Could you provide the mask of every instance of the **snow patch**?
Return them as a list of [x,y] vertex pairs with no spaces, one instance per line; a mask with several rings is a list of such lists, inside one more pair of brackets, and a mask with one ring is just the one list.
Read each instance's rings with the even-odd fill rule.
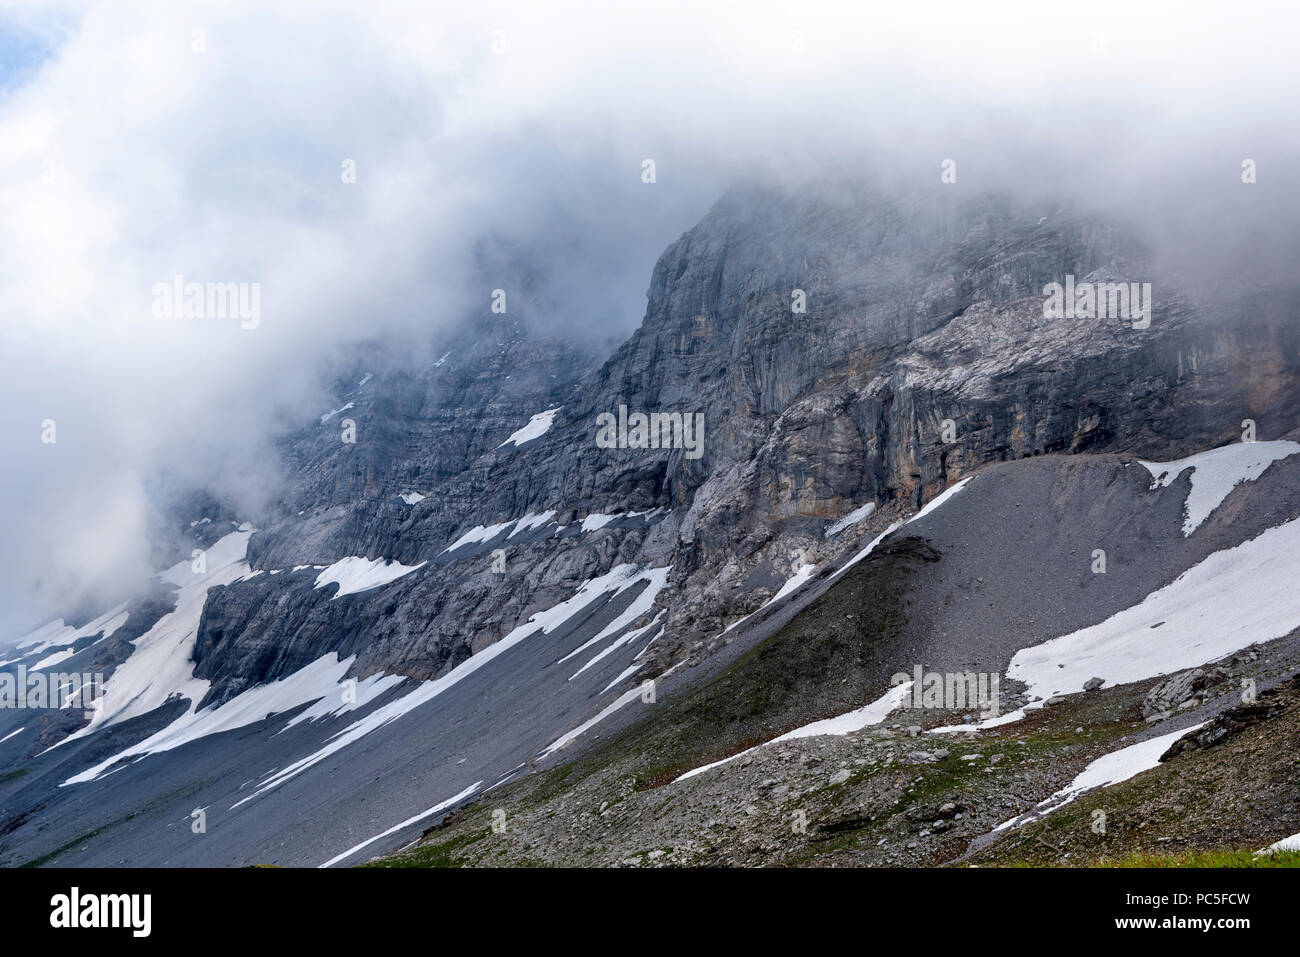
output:
[[[643,693],[642,688],[638,686],[622,694],[592,718],[558,738],[539,753],[539,759],[544,759],[553,753],[565,747],[572,741],[618,710],[640,697]],[[670,675],[685,663],[684,659],[663,673],[657,680],[662,680]]]
[[1171,462],[1140,462],[1153,476],[1152,488],[1167,487],[1185,470],[1192,469],[1191,486],[1185,505],[1184,535],[1188,536],[1214,512],[1239,483],[1256,480],[1274,462],[1300,452],[1300,444],[1289,441],[1268,441],[1264,442],[1245,442],[1214,449]]
[[943,505],[972,479],[968,478],[956,483],[948,488],[910,518],[893,524],[874,539],[864,548],[847,562],[833,575],[831,580],[838,578],[849,569],[864,559],[888,536],[901,527],[924,517]]
[[336,415],[354,408],[354,402],[348,402],[345,405],[338,409],[332,410],[320,416],[320,423],[323,424]]
[[[664,586],[661,580],[652,580],[650,585],[643,591],[624,614],[601,633],[601,637],[615,633],[617,629],[611,631],[615,624],[622,627],[648,611],[653,604],[658,591]],[[657,625],[665,613],[662,609],[657,616],[647,625],[629,632],[616,640],[589,660],[568,679],[572,680],[620,648],[638,639]],[[654,571],[663,571],[666,578],[668,568]]]
[[1020,708],[1007,713],[978,722],[967,724],[947,725],[928,729],[925,733],[929,734],[972,733],[1018,721],[1025,717],[1027,708]]
[[674,784],[728,763],[771,744],[821,735],[846,735],[881,722],[904,701],[911,691],[912,681],[894,687],[884,695],[864,707],[833,718],[820,720],[800,727],[762,744],[750,748],[731,756],[686,772],[675,779]]
[[[221,705],[190,711],[158,732],[63,782],[65,786],[92,781],[104,775],[110,767],[125,758],[136,756],[140,758],[171,750],[204,737],[246,726],[318,699],[341,702],[342,696],[337,690],[355,656],[340,662],[337,655],[332,652],[285,678],[250,688]],[[342,711],[356,706],[339,705]],[[307,716],[299,716],[294,721],[307,720]],[[317,709],[317,716],[330,711]]]
[[642,667],[641,658],[651,645],[666,632],[662,626],[659,630],[633,658],[633,663],[609,683],[601,692],[602,695],[615,687]]
[[542,436],[551,428],[556,414],[563,407],[558,407],[534,414],[525,426],[513,433],[502,443],[497,448],[513,443],[517,447]]
[[[351,694],[345,696],[343,692],[349,685],[349,679],[340,677],[335,685],[324,685],[325,693],[313,704],[302,711],[287,723],[282,731],[300,724],[328,717],[335,717],[364,707],[407,679],[404,675],[387,675],[381,672],[356,681],[350,687]],[[355,655],[340,663],[347,669],[355,659]]]
[[996,826],[995,831],[1016,827],[1063,807],[1088,791],[1125,781],[1143,772],[1159,766],[1159,758],[1177,739],[1202,727],[1202,723],[1150,739],[1107,754],[1091,762],[1071,783],[1040,803],[1032,810]]
[[1300,851],[1300,833],[1297,833],[1274,843],[1260,851],[1256,852],[1256,856],[1273,853],[1279,851]]
[[876,503],[872,502],[859,507],[830,526],[824,533],[824,537],[832,537],[867,518],[876,510]]
[[597,724],[626,705],[639,698],[642,694],[642,690],[639,686],[626,691],[603,709],[596,715],[584,723],[564,734],[541,751],[539,755],[539,759],[545,759],[555,752],[564,748],[572,741],[589,730]]
[[512,538],[520,533],[540,527],[553,520],[556,514],[556,510],[550,510],[542,513],[528,513],[517,521],[514,528],[507,537]]
[[[540,513],[529,512],[521,518],[486,526],[478,525],[463,534],[443,551],[448,552],[469,544],[480,544],[491,540],[511,528],[507,537],[512,538],[523,532],[541,527],[553,521],[558,511],[553,509]],[[659,508],[651,510],[613,514],[591,513],[581,523],[580,532],[597,531],[617,519],[632,518],[644,518],[646,522],[665,509]],[[554,531],[558,532],[566,527],[557,524]]]
[[813,576],[817,566],[810,564],[803,564],[795,572],[770,599],[761,606],[760,610],[778,602],[788,595],[799,589]]
[[734,622],[725,629],[719,636],[727,634],[768,607],[778,602],[804,585],[812,576],[817,566],[805,564],[799,567],[791,578],[786,581],[776,593],[757,609]]
[[1270,529],[1241,545],[1213,553],[1137,605],[1121,611],[1106,621],[1016,652],[1007,671],[1007,678],[1027,683],[1029,695],[1040,699],[1081,691],[1084,682],[1097,675],[1111,685],[1129,683],[1190,668],[1229,655],[1252,644],[1281,637],[1300,626],[1300,594],[1295,590],[1296,556],[1300,554],[1300,519]]
[[[659,593],[665,586],[670,566],[645,570],[626,583],[626,588],[642,580],[648,583],[627,608],[596,635],[562,658],[559,663],[564,663],[597,643],[622,631],[651,609]],[[648,625],[631,633],[616,641],[608,648],[588,661],[569,680],[575,678],[614,650],[645,633],[659,621],[663,613]]]
[[318,589],[330,583],[337,583],[341,586],[332,600],[347,595],[367,591],[387,584],[424,566],[428,562],[422,562],[414,566],[406,566],[394,560],[376,559],[348,556],[326,567],[317,577],[313,587]]
[[505,522],[487,526],[478,525],[465,533],[445,549],[444,553],[454,550],[468,544],[478,544],[492,540],[513,524],[514,520]]
[[203,608],[210,588],[233,583],[250,575],[252,570],[244,560],[251,531],[237,531],[224,536],[204,552],[205,572],[195,573],[189,560],[179,562],[158,576],[164,583],[178,585],[176,608],[163,616],[145,633],[133,641],[135,649],[107,680],[102,696],[93,703],[94,715],[87,725],[65,738],[56,747],[108,726],[148,713],[163,704],[174,695],[190,699],[189,714],[211,686],[207,680],[193,677],[193,652]]
[[89,637],[103,631],[105,637],[110,636],[126,622],[128,615],[124,610],[115,615],[111,612],[75,631],[71,640],[59,650],[50,653],[27,669],[30,672],[53,666],[77,654],[74,644],[83,638]]
[[[65,648],[83,638],[92,636],[102,631],[109,637],[126,622],[126,603],[122,603],[80,628],[66,625],[62,618],[48,623],[15,642],[15,648],[23,653],[10,661],[15,661],[57,648]],[[31,670],[42,666],[37,664]]]
[[583,519],[580,529],[583,533],[598,530],[607,525],[618,517],[617,515],[595,513],[591,513]]

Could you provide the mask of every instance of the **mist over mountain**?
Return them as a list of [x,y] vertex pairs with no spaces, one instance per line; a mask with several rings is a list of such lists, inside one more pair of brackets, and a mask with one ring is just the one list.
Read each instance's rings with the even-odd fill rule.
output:
[[[928,12],[758,9],[742,20],[723,8],[549,6],[545,13],[492,3],[467,12],[382,2],[362,12],[341,4],[172,4],[13,3],[4,9],[13,62],[3,88],[3,274],[9,435],[2,485],[22,506],[5,510],[4,611],[10,634],[54,613],[70,590],[110,597],[149,574],[149,485],[160,476],[217,493],[248,518],[261,517],[283,478],[274,439],[325,409],[331,377],[370,341],[392,342],[392,355],[426,358],[449,327],[483,316],[493,288],[521,290],[533,322],[573,331],[575,338],[617,341],[639,325],[652,261],[732,184],[774,179],[804,192],[853,179],[911,191],[939,211],[958,194],[998,191],[1122,217],[1154,239],[1156,254],[1217,287],[1251,272],[1277,278],[1293,263],[1294,196],[1283,173],[1296,158],[1294,133],[1282,122],[1295,65],[1255,21],[1099,10],[1086,28],[1026,4],[998,19],[955,5]],[[152,288],[181,274],[195,281],[260,283],[264,319],[255,331],[220,322],[161,322],[152,315]],[[1244,189],[1239,166],[1246,157],[1260,164],[1258,182]],[[940,162],[954,159],[959,177],[941,193]],[[38,443],[44,419],[59,424],[58,446]],[[643,160],[656,162],[655,183],[642,182]],[[357,182],[342,182],[349,159]]]
[[[1269,3],[1249,18],[1195,3],[1175,15],[1104,2],[1081,18],[1026,2],[992,13],[967,6],[593,5],[91,2],[0,5],[0,348],[6,385],[0,520],[0,863],[66,866],[335,866],[367,862],[490,866],[1091,864],[1125,852],[1255,852],[1300,832],[1286,744],[1299,715],[1300,607],[1288,583],[1300,551],[1300,240],[1299,141],[1288,117],[1300,69],[1282,37],[1295,14]],[[1109,837],[1082,816],[1104,799],[1118,820]],[[1257,811],[1236,813],[1227,779],[1241,783]],[[210,831],[174,826],[200,810]]]

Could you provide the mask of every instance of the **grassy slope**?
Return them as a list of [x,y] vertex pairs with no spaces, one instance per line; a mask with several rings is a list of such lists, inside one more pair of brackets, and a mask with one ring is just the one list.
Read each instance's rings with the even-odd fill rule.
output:
[[[919,539],[904,539],[852,570],[804,613],[704,685],[649,711],[647,718],[569,762],[529,776],[450,816],[405,853],[376,862],[382,866],[428,866],[646,863],[818,865],[943,864],[986,866],[1294,866],[1296,854],[1256,859],[1249,851],[1300,830],[1300,795],[1294,757],[1300,747],[1300,686],[1285,689],[1288,711],[1211,749],[1184,754],[1140,777],[1085,796],[959,863],[971,840],[1066,784],[1088,761],[1124,745],[1124,739],[1145,728],[1138,709],[1149,682],[1077,696],[973,740],[862,735],[800,742],[790,748],[815,763],[811,771],[789,761],[782,746],[758,749],[748,770],[738,762],[682,784],[670,784],[681,772],[727,757],[799,725],[861,706],[878,691],[882,660],[897,660],[888,643],[906,630],[906,585],[913,569],[938,557]],[[907,751],[944,745],[952,752],[939,761],[909,764]],[[960,803],[962,819],[935,820],[934,807]],[[491,814],[507,808],[511,824],[505,834],[493,832]],[[811,822],[806,834],[792,835],[789,820],[798,811]],[[758,791],[773,778],[793,785],[788,794]],[[837,763],[848,772],[844,780],[830,781],[826,771]],[[1098,809],[1106,813],[1105,833],[1093,831]]]

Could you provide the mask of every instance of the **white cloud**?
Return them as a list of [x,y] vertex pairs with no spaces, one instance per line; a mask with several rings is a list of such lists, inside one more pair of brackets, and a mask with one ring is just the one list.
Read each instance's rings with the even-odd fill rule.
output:
[[[1284,42],[1296,24],[1285,5],[1254,5],[1250,17],[1185,3],[1176,17],[1124,3],[1092,4],[1083,20],[1024,1],[991,13],[963,3],[890,5],[668,3],[318,3],[9,2],[0,5],[0,30],[33,36],[50,54],[40,66],[0,75],[0,366],[6,383],[0,536],[8,543],[0,572],[0,634],[11,632],[77,584],[144,566],[145,485],[158,469],[214,486],[256,508],[275,480],[268,442],[280,425],[332,408],[319,380],[324,362],[370,335],[401,335],[421,350],[489,291],[467,286],[475,241],[490,236],[539,241],[562,222],[581,247],[545,263],[555,288],[568,294],[580,319],[626,333],[638,320],[654,255],[699,217],[731,176],[756,171],[802,177],[821,171],[886,171],[907,181],[937,182],[938,159],[956,154],[974,182],[1068,187],[1115,206],[1149,188],[1156,170],[1171,184],[1261,153],[1261,177],[1282,177],[1277,116],[1288,115],[1297,72]],[[263,320],[255,331],[216,321],[160,321],[150,314],[152,286],[178,273],[198,281],[260,282]],[[659,182],[648,188],[638,178],[643,157],[657,160]],[[58,421],[57,446],[39,443],[41,420]],[[340,183],[342,160],[356,160],[358,184]]]

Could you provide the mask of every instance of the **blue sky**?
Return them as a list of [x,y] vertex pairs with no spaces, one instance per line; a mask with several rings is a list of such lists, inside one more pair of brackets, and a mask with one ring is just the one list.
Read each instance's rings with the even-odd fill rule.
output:
[[42,30],[33,29],[31,23],[20,23],[12,16],[0,11],[0,90],[8,90],[21,84],[35,73],[43,62],[51,56],[55,48],[57,33],[56,29]]

